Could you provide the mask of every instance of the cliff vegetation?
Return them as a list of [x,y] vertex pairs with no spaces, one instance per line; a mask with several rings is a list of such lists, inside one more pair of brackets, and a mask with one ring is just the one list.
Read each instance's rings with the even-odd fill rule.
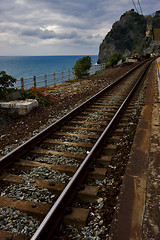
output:
[[[100,46],[99,48],[99,52],[98,63],[102,63],[104,60],[108,59],[111,55],[115,53],[119,53],[125,56],[125,57],[129,57],[135,54],[135,53],[139,55],[143,55],[150,46],[151,43],[153,39],[153,29],[152,31],[153,26],[160,26],[160,11],[157,11],[155,15],[153,16],[150,15],[146,16],[141,15],[136,12],[135,12],[133,8],[132,10],[128,11],[121,16],[119,21],[115,22],[112,27],[111,31],[107,34]],[[150,49],[151,52],[154,49]]]

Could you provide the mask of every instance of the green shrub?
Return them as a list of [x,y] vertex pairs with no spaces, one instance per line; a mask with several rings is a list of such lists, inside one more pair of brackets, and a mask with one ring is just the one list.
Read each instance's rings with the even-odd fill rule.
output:
[[33,87],[27,90],[20,90],[20,92],[23,100],[24,99],[36,99],[39,103],[42,107],[43,106],[47,105],[47,101],[48,102],[46,97],[44,96],[42,91],[38,88]]
[[122,60],[123,63],[126,59],[123,55],[119,53],[114,53],[116,54],[112,54],[108,59],[104,61],[104,63],[106,66],[106,68],[111,67],[109,66],[114,67],[118,62],[118,61]]
[[8,95],[9,89],[9,88],[13,86],[13,83],[17,82],[16,81],[16,79],[9,75],[7,75],[5,71],[1,71],[0,74],[0,99],[3,99],[6,95],[7,93]]
[[91,66],[91,57],[87,56],[82,58],[78,60],[77,60],[73,68],[73,71],[76,77],[79,78],[83,77],[84,76],[88,75],[88,72]]
[[25,99],[35,99],[36,97],[34,93],[30,91],[21,89],[20,91],[22,99],[24,100]]

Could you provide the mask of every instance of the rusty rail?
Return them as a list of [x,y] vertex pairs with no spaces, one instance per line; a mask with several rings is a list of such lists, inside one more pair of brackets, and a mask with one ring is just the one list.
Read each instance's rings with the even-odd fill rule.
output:
[[86,171],[91,165],[95,160],[102,148],[103,144],[112,128],[120,114],[121,114],[125,107],[129,102],[130,100],[144,76],[152,61],[148,63],[148,64],[139,78],[135,85],[132,89],[129,94],[119,108],[116,113],[107,126],[93,147],[90,152],[84,160],[80,167],[79,167],[69,183],[67,185],[53,206],[49,212],[46,216],[41,224],[31,239],[32,240],[40,240],[44,239],[49,240],[53,235],[63,215],[66,208],[72,200],[77,191],[78,191],[77,186],[78,186],[83,183],[84,180],[88,172]]
[[36,145],[38,143],[44,138],[48,136],[51,132],[55,131],[66,122],[72,118],[79,112],[98,98],[106,92],[108,91],[115,86],[127,76],[133,72],[135,70],[146,62],[146,61],[141,63],[129,71],[121,77],[111,84],[104,89],[99,92],[76,108],[54,123],[24,143],[0,159],[0,171],[1,171],[11,164],[16,158],[20,157],[32,147]]
[[[78,190],[77,185],[81,184],[87,173],[84,171],[86,167],[89,167],[96,157],[96,156],[100,150],[101,144],[110,130],[112,126],[116,120],[116,116],[111,120],[111,121],[101,136],[85,159],[81,166],[80,166],[70,182],[68,184],[60,196],[57,200],[55,204],[51,209],[32,238],[32,240],[39,239],[50,239],[53,233],[61,219],[64,214],[66,208],[69,204]],[[86,107],[100,97],[109,90],[120,82],[128,75],[133,72],[133,71],[144,63],[144,62],[139,65],[131,70],[126,74],[110,85],[103,90],[98,93],[75,109],[53,124],[17,148],[10,153],[0,159],[0,170],[2,170],[9,165],[16,159],[20,157],[32,147],[36,145],[36,144],[40,142],[49,135],[58,129],[63,125],[69,120],[76,115]],[[116,115],[118,116],[124,108],[122,107],[117,111]],[[82,179],[81,173],[83,173],[83,177]],[[56,219],[56,222],[53,221]],[[128,103],[126,102],[124,105]],[[72,191],[75,190],[77,191]],[[60,211],[60,216],[59,214]]]

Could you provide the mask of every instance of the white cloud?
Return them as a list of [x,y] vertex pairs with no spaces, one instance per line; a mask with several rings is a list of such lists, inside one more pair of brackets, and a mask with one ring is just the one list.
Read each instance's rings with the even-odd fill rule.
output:
[[[97,54],[99,46],[106,34],[111,28],[112,24],[119,19],[124,12],[133,8],[132,0],[121,0],[117,1],[101,0],[67,0],[69,1],[61,0],[6,0],[1,4],[0,15],[0,49],[1,55],[36,55],[51,54],[49,55],[62,54],[80,54],[80,52],[88,54]],[[160,9],[160,4],[159,0],[147,1],[149,0],[144,0],[141,4],[144,14],[148,14]]]

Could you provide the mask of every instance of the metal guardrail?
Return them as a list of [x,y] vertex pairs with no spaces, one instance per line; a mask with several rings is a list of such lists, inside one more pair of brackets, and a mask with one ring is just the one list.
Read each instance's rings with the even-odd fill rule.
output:
[[[55,72],[50,74],[46,74],[39,76],[35,76],[27,78],[21,78],[16,81],[15,87],[19,89],[28,89],[32,87],[45,87],[54,86],[57,84],[62,83],[69,80],[74,79],[76,78],[73,72],[73,70],[67,70],[69,71]],[[102,70],[104,66],[102,65],[92,65],[92,66],[89,71],[89,74],[92,74],[96,72],[97,71]]]

